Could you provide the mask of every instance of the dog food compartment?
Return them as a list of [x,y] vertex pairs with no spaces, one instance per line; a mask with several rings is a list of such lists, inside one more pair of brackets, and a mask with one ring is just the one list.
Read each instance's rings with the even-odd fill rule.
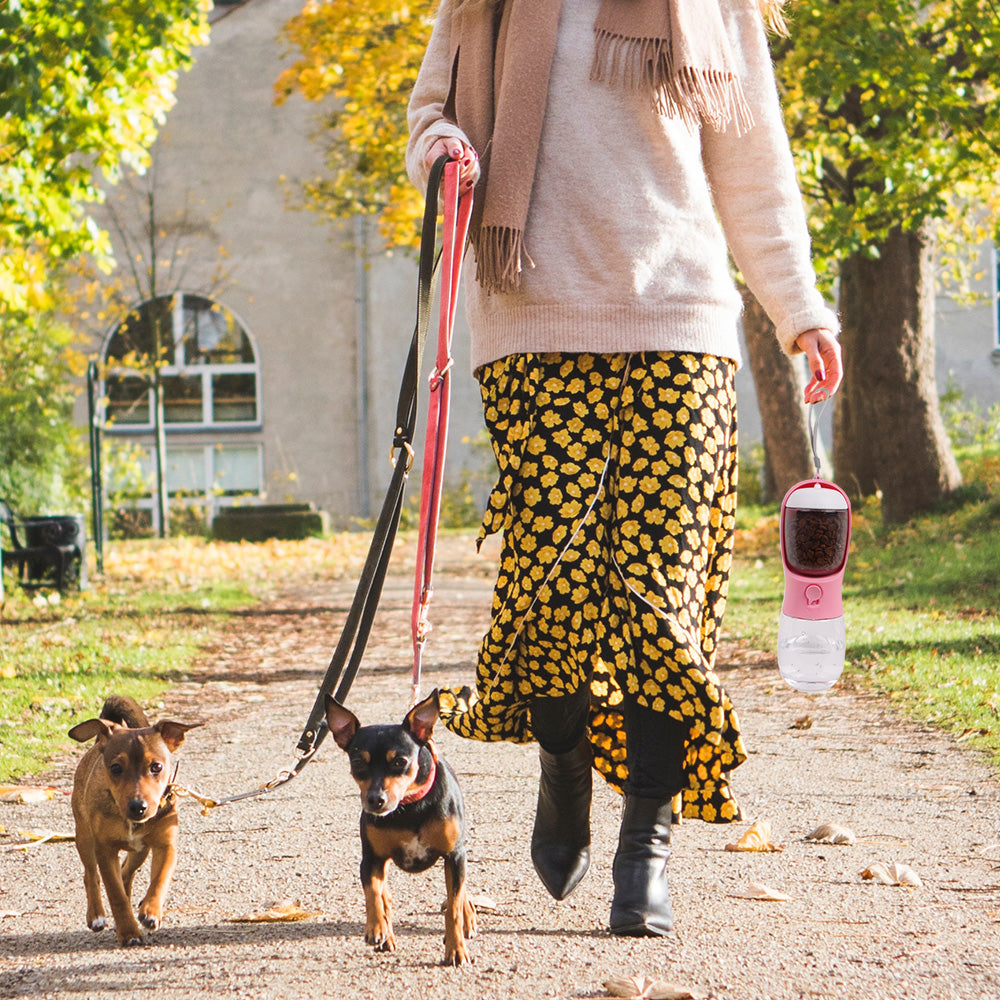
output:
[[828,576],[839,571],[846,562],[850,533],[850,508],[848,500],[839,489],[818,482],[798,487],[786,498],[782,512],[782,542],[784,559],[789,569],[803,576]]

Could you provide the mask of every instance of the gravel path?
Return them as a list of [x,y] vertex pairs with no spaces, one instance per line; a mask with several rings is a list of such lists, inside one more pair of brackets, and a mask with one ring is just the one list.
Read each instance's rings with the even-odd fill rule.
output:
[[[982,760],[941,734],[900,721],[882,700],[845,689],[819,699],[789,692],[768,659],[728,647],[720,671],[741,715],[752,759],[736,772],[735,786],[750,820],[766,819],[782,852],[754,854],[725,851],[748,827],[684,823],[675,833],[670,873],[678,932],[663,940],[616,939],[606,932],[619,801],[602,783],[595,790],[593,867],[579,889],[563,904],[550,900],[531,869],[528,850],[537,768],[535,748],[465,742],[442,730],[437,742],[463,781],[470,816],[470,891],[493,902],[481,912],[471,967],[442,968],[444,873],[440,866],[418,877],[391,871],[399,950],[377,955],[363,943],[364,903],[358,880],[357,795],[342,755],[330,739],[301,777],[266,796],[203,814],[193,802],[181,802],[181,858],[163,925],[146,948],[120,949],[109,931],[95,935],[85,928],[81,867],[71,843],[0,852],[0,998],[101,997],[380,998],[539,1000],[605,996],[604,982],[615,975],[649,975],[717,1000],[848,998],[855,1000],[996,1000],[1000,995],[1000,784]],[[353,594],[354,580],[302,589],[234,621],[224,641],[150,714],[208,724],[190,734],[182,751],[181,782],[215,797],[256,787],[287,764]],[[488,613],[491,558],[475,555],[471,537],[449,536],[440,547],[424,684],[467,682]],[[398,720],[408,708],[410,575],[406,552],[395,562],[351,706],[364,722]],[[60,796],[37,806],[0,804],[0,827],[72,830],[68,797]],[[874,862],[910,864],[924,884],[915,889],[864,882],[859,874]],[[231,921],[289,898],[316,915],[300,923],[240,923]],[[826,821],[846,825],[858,835],[853,847],[805,842],[804,836]],[[68,789],[79,750],[43,778]],[[761,883],[788,897],[784,902],[744,899]]]

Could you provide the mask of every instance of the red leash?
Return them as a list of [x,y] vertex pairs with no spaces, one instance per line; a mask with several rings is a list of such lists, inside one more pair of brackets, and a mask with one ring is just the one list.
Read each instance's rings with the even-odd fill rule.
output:
[[412,703],[417,704],[419,694],[423,647],[431,628],[428,616],[431,598],[434,555],[439,520],[447,439],[450,396],[450,374],[454,361],[451,351],[462,261],[464,256],[473,199],[471,193],[461,198],[458,189],[459,164],[454,160],[444,167],[444,216],[442,232],[440,309],[436,364],[429,378],[429,399],[422,476],[418,543],[411,625],[413,648]]

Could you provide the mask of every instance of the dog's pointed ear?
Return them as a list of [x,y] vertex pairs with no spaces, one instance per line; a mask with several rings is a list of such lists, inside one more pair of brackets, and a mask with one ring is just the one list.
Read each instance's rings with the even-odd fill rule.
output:
[[194,728],[200,727],[204,723],[186,724],[169,720],[163,720],[156,723],[152,728],[159,733],[170,751],[175,752],[184,741],[186,732]]
[[439,718],[440,710],[439,692],[436,688],[429,696],[412,708],[406,717],[403,724],[405,729],[411,733],[418,742],[425,743],[431,738],[434,725]]
[[102,718],[93,718],[76,725],[67,733],[70,737],[79,742],[86,742],[97,736],[98,745],[103,742],[118,728],[117,724]]
[[326,710],[326,717],[330,732],[338,746],[345,751],[360,725],[359,721],[355,715],[339,703],[331,695],[326,694],[325,698]]

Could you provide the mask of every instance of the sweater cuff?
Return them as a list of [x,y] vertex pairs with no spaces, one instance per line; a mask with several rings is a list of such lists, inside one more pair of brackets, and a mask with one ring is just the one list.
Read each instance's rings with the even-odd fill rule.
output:
[[839,335],[840,325],[836,314],[830,309],[824,308],[803,310],[786,316],[776,327],[776,336],[784,353],[790,356],[803,352],[795,345],[796,337],[809,330],[818,328],[828,330],[835,335]]

